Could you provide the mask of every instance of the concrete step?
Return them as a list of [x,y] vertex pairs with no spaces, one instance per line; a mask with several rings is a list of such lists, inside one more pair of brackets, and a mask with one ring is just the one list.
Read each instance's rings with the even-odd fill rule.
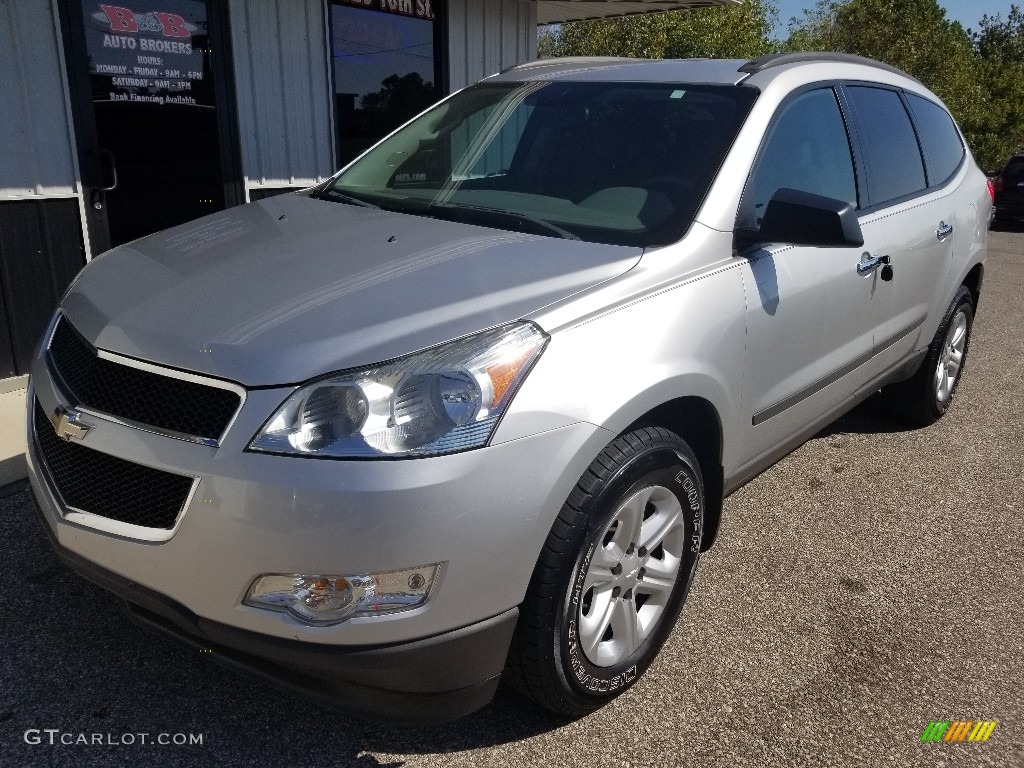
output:
[[0,380],[0,487],[25,479],[27,475],[25,459],[26,443],[26,398],[27,376],[17,378]]

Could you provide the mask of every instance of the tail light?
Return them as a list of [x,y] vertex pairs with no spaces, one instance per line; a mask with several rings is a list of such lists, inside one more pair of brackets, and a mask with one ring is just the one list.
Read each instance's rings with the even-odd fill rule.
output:
[[997,177],[994,183],[992,179],[987,179],[987,187],[991,202],[995,203],[995,195],[996,191],[1002,191],[1002,182],[1001,178]]

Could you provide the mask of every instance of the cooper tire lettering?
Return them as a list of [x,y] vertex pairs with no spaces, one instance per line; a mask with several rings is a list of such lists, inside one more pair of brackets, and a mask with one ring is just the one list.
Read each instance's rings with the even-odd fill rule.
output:
[[[650,426],[616,438],[590,466],[562,508],[537,563],[521,609],[504,680],[551,711],[576,716],[592,711],[629,688],[651,663],[670,632],[689,591],[699,556],[704,509],[703,486],[698,461],[689,446],[673,432]],[[621,620],[638,622],[636,632],[615,630],[604,612],[596,610],[594,599],[608,600],[613,591]],[[645,566],[670,569],[668,595],[654,601],[654,587],[643,588]],[[648,514],[646,504],[657,510]]]

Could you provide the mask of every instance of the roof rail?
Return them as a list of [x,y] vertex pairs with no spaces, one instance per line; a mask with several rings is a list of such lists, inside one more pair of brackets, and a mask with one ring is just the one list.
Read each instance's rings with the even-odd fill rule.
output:
[[907,77],[917,82],[917,78],[894,66],[868,58],[852,54],[833,52],[794,52],[767,55],[752,59],[743,64],[737,71],[749,74],[754,74],[774,67],[805,62],[831,62],[867,65]]
[[638,59],[631,57],[607,56],[574,56],[570,57],[559,57],[540,59],[517,63],[506,67],[495,74],[504,74],[514,70],[523,70],[554,66],[565,63],[582,62],[634,62]]

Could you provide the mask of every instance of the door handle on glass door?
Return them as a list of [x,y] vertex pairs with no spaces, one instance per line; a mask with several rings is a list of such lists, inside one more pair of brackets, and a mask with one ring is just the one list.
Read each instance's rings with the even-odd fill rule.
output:
[[103,173],[105,185],[97,185],[97,188],[105,192],[109,192],[117,188],[118,182],[116,165],[114,155],[110,150],[100,148],[96,150],[96,154],[107,161],[107,165],[109,173]]

